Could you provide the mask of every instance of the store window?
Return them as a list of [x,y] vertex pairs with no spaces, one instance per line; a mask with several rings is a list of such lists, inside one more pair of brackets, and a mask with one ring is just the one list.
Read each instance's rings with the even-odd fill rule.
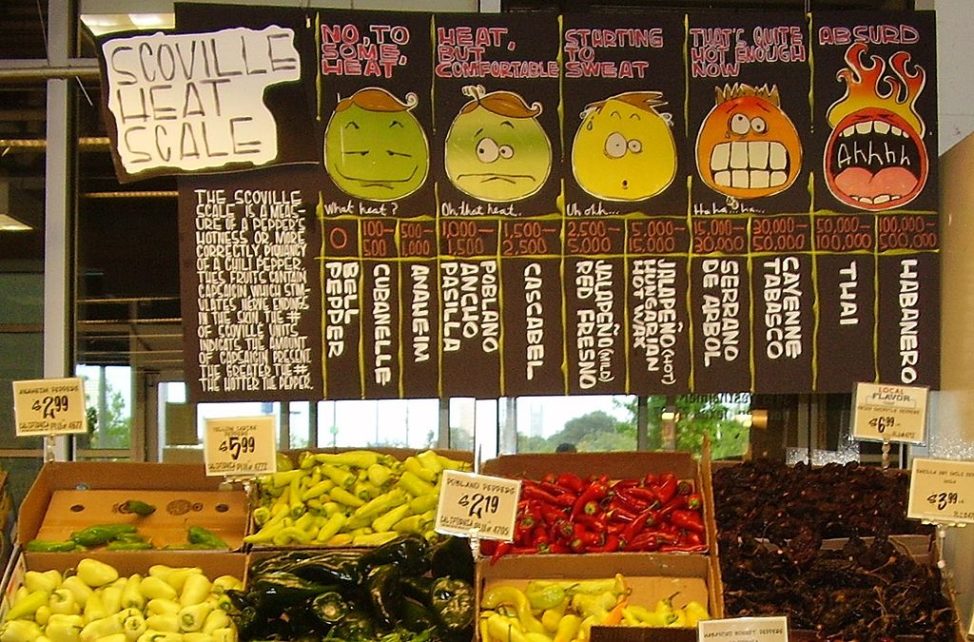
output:
[[318,403],[317,445],[321,447],[379,447],[428,448],[437,446],[439,429],[439,401],[434,399],[406,400],[323,401]]
[[517,436],[517,452],[555,452],[559,447],[573,449],[583,452],[636,450],[637,444],[637,400],[635,396],[616,395],[610,396],[552,397],[522,397],[510,400],[514,411],[514,419]]
[[111,450],[124,451],[117,453],[99,453],[94,456],[114,456],[127,458],[132,444],[132,369],[127,366],[96,366],[78,365],[75,375],[83,379],[86,400],[87,422],[88,433],[77,438],[76,445],[79,457],[87,457],[86,451],[104,451]]

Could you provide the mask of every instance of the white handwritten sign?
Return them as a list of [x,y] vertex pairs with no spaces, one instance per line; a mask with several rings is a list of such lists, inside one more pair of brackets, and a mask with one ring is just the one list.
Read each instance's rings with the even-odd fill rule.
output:
[[268,474],[276,471],[276,424],[275,417],[270,415],[263,416],[207,419],[205,423],[204,444],[204,462],[207,476],[225,476],[244,477]]
[[38,436],[83,433],[87,431],[85,400],[82,380],[78,378],[61,378],[57,379],[25,380],[13,382],[14,406],[16,436]]
[[787,618],[783,616],[776,617],[752,617],[708,620],[698,622],[698,642],[709,641],[732,642],[788,642]]
[[928,389],[924,387],[915,387],[898,385],[865,383],[860,382],[855,385],[854,394],[852,432],[855,439],[921,444],[925,442],[925,429]]
[[512,541],[521,485],[521,481],[447,470],[443,470],[435,528],[438,533],[466,536],[476,536],[486,539]]
[[261,100],[267,86],[300,79],[300,62],[292,29],[270,26],[260,30],[235,28],[206,33],[172,35],[160,33],[108,40],[102,44],[108,108],[114,117],[116,152],[126,172],[133,175],[163,168],[190,171],[218,168],[233,163],[264,164],[277,157],[277,128],[273,116]]
[[919,519],[936,523],[974,523],[974,462],[951,460],[915,458],[912,464],[907,514],[909,518]]

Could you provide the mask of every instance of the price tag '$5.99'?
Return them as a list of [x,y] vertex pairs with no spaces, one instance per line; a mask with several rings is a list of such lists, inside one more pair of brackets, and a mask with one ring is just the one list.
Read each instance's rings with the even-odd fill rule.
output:
[[204,458],[207,476],[249,477],[276,472],[276,422],[274,416],[257,416],[253,417],[219,418],[206,420],[204,451]]

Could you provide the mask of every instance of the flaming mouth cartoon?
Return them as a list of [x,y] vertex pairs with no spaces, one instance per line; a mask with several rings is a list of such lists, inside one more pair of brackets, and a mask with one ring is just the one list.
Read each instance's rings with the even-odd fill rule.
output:
[[[888,63],[892,73],[887,73],[887,62],[879,56],[869,56],[869,64],[863,61],[868,45],[857,43],[849,46],[845,56],[847,67],[837,72],[837,79],[846,83],[846,94],[830,106],[827,117],[832,130],[826,146],[824,173],[829,190],[840,202],[863,210],[880,211],[902,207],[916,198],[925,186],[929,171],[929,158],[924,142],[925,125],[915,110],[916,101],[925,86],[926,74],[921,66],[913,64],[913,71],[908,70],[911,55],[900,50],[891,56]],[[884,84],[889,90],[882,91]]]

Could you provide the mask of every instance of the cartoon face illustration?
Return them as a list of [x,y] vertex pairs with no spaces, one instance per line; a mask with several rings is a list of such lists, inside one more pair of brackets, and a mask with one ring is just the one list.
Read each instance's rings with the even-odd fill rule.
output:
[[413,193],[422,186],[429,172],[429,148],[425,134],[418,121],[409,110],[417,106],[416,94],[407,94],[405,104],[382,88],[364,88],[338,103],[327,125],[324,144],[325,168],[335,184],[348,195],[356,198],[378,201],[394,201]]
[[583,121],[576,134],[572,148],[572,169],[579,186],[588,193],[600,199],[616,201],[635,201],[645,199],[660,193],[674,180],[677,166],[676,146],[669,122],[655,109],[665,104],[659,92],[628,92],[588,105],[582,114]]
[[696,160],[698,171],[704,183],[712,189],[727,196],[742,200],[770,196],[783,191],[795,182],[801,169],[802,157],[802,146],[796,127],[780,107],[780,98],[776,86],[755,88],[745,84],[735,84],[716,89],[716,104],[703,121],[696,142]]
[[551,171],[552,153],[550,141],[536,118],[543,112],[540,103],[526,104],[519,95],[506,91],[497,91],[485,94],[483,86],[466,86],[463,93],[473,99],[463,106],[451,126],[445,141],[445,169],[450,180],[459,190],[478,199],[489,202],[505,202],[523,199],[540,190]]
[[829,190],[840,202],[863,210],[878,211],[902,207],[917,197],[926,184],[929,171],[929,158],[924,142],[925,125],[915,110],[915,103],[925,84],[925,70],[916,64],[912,73],[907,67],[910,61],[909,53],[900,51],[893,54],[888,61],[893,73],[886,74],[887,62],[878,56],[870,56],[868,65],[862,60],[868,48],[863,42],[850,45],[845,56],[847,67],[837,72],[837,79],[846,83],[846,94],[830,106],[827,117],[833,129],[827,142],[824,158],[824,174]]

